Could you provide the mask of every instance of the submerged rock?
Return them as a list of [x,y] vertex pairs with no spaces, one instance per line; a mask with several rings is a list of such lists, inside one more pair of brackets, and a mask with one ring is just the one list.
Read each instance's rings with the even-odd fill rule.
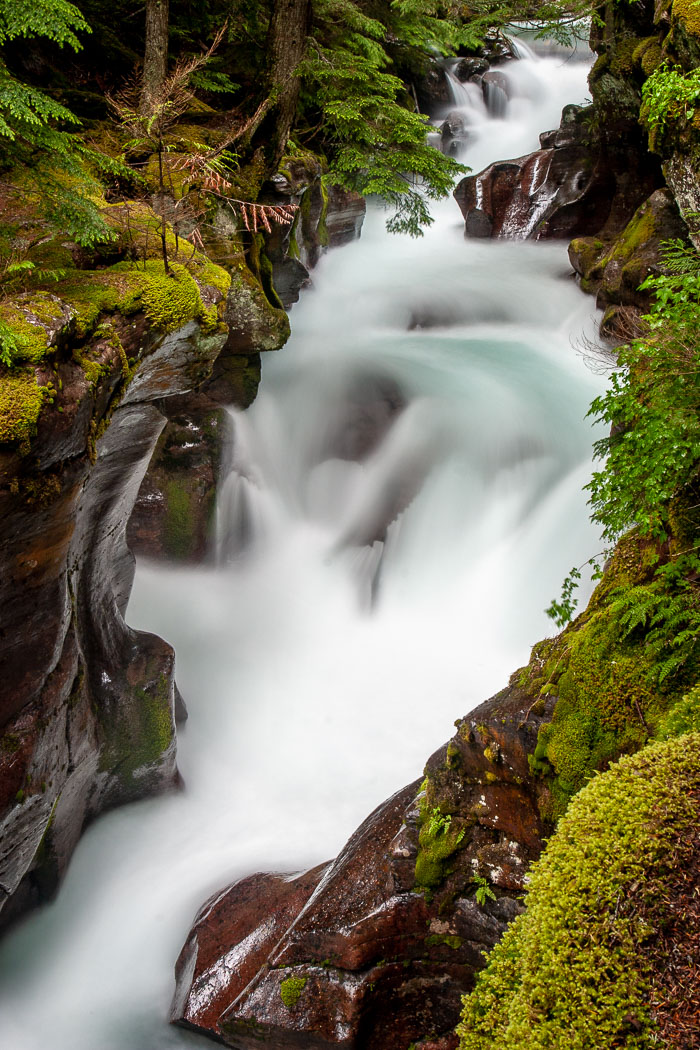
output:
[[172,1020],[236,1047],[307,1048],[362,1047],[368,1050],[405,1050],[423,1038],[425,1050],[451,1050],[463,992],[470,988],[487,952],[521,909],[519,900],[527,867],[541,850],[543,830],[526,754],[533,749],[542,718],[528,710],[529,698],[515,687],[485,703],[460,724],[455,738],[430,759],[427,770],[431,784],[439,783],[443,808],[415,781],[370,814],[333,863],[316,868],[291,882],[266,874],[251,876],[212,899],[199,914],[179,960]]

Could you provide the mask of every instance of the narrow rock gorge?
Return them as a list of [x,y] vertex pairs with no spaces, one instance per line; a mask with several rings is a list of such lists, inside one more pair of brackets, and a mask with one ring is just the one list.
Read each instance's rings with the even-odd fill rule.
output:
[[[94,4],[56,6],[41,27],[20,0],[15,21],[0,15],[0,74],[20,103],[0,101],[0,133],[12,144],[0,166],[0,499],[2,511],[0,762],[0,1041],[18,1050],[200,1046],[202,1035],[227,1046],[375,1050],[542,1050],[563,1040],[583,1050],[695,1045],[698,749],[698,406],[694,397],[699,200],[696,102],[700,23],[688,3],[611,3],[594,13],[589,43],[543,44],[515,10],[446,18],[421,6],[290,3],[285,34],[280,5],[213,5],[206,17],[147,4],[146,37],[121,3],[122,39]],[[556,8],[551,28],[560,39],[573,11]],[[591,474],[591,441],[609,465]]]

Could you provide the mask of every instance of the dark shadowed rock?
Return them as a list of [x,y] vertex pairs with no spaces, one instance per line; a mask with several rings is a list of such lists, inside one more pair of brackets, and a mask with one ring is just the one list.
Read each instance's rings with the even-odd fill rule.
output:
[[[334,863],[287,884],[269,875],[252,876],[211,900],[200,913],[178,962],[173,1019],[239,1049],[263,1045],[273,1048],[362,1048],[366,1050],[406,1050],[416,1042],[427,1050],[454,1050],[452,1031],[458,1019],[462,996],[483,964],[483,953],[496,943],[508,923],[519,913],[525,873],[541,849],[543,830],[527,760],[544,716],[531,714],[529,697],[513,686],[485,704],[460,723],[454,739],[429,759],[423,790],[416,780],[383,804],[358,829]],[[430,818],[434,812],[449,814],[446,831],[431,832]],[[477,876],[490,891],[481,901],[476,900]],[[447,835],[453,847],[446,855],[444,844]]]
[[483,75],[489,68],[489,61],[484,57],[474,56],[476,57],[469,57],[461,58],[453,68],[454,75],[462,82],[470,81],[472,78]]
[[128,525],[127,541],[134,554],[180,562],[201,562],[211,554],[215,520],[216,493],[222,462],[232,438],[228,413],[204,394],[198,393],[167,399],[161,407],[168,420],[159,438]]
[[310,282],[310,272],[326,249],[348,243],[360,236],[366,208],[365,201],[360,195],[337,186],[322,187],[318,164],[311,157],[308,162],[293,159],[285,173],[274,177],[271,183],[270,203],[279,203],[279,195],[299,208],[294,221],[291,225],[273,225],[265,240],[265,252],[271,264],[274,291],[286,309],[298,301],[300,290]]
[[629,339],[635,324],[634,311],[637,316],[651,305],[651,292],[639,290],[646,278],[662,272],[661,242],[673,239],[688,241],[688,229],[680,216],[677,205],[670,190],[665,188],[656,191],[638,208],[623,231],[612,240],[604,240],[600,237],[578,237],[569,245],[569,258],[584,290],[595,295],[597,306],[607,312],[602,325],[605,336],[622,341]]

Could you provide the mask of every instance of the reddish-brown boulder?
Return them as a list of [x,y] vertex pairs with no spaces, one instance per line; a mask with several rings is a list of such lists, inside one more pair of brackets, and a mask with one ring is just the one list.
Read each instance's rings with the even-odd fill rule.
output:
[[611,237],[623,230],[636,208],[663,182],[658,161],[647,153],[636,122],[621,125],[612,136],[595,124],[593,107],[568,106],[564,109],[559,129],[540,135],[541,150],[520,158],[496,162],[477,175],[466,177],[457,185],[454,195],[464,216],[466,235],[472,237],[504,237],[522,239],[568,238],[605,231]]
[[371,814],[331,865],[315,869],[291,882],[266,874],[252,876],[211,900],[201,911],[177,965],[177,987],[171,1019],[239,1049],[265,1044],[269,1048],[403,1050],[423,1039],[426,1050],[453,1050],[452,1032],[459,1016],[462,996],[483,964],[483,953],[496,943],[508,923],[518,914],[526,870],[541,848],[543,829],[527,760],[543,717],[529,711],[530,699],[514,686],[488,702],[459,724],[455,738],[428,761],[426,784],[409,784]]

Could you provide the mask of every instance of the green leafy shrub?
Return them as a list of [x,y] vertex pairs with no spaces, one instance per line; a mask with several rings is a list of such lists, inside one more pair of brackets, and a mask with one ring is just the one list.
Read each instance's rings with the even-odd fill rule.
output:
[[686,73],[662,65],[657,68],[645,82],[642,88],[642,104],[640,115],[649,132],[652,149],[660,143],[666,129],[681,124],[688,124],[693,120],[700,100],[700,70],[692,70]]

